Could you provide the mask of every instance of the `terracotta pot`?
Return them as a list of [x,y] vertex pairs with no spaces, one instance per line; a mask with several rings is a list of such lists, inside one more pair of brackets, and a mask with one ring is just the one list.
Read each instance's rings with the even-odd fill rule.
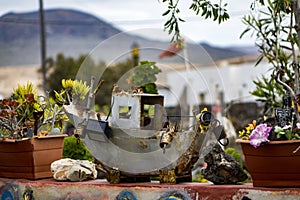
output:
[[248,141],[239,139],[236,141],[240,143],[245,157],[246,166],[252,178],[254,186],[273,187],[300,187],[300,140],[276,141],[272,141],[268,143],[263,144],[255,149]]
[[0,177],[14,178],[37,179],[43,178],[52,177],[50,166],[53,161],[57,160],[62,158],[62,153],[64,141],[65,134],[63,135],[47,136],[37,137],[29,139],[18,141],[10,139],[4,139],[0,140]]

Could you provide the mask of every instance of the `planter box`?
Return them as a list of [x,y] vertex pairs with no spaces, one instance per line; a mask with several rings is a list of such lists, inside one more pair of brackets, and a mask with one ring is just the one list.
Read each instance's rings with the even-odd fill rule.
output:
[[252,178],[254,186],[273,187],[300,187],[300,140],[278,141],[272,141],[255,148],[247,141],[238,139],[237,142],[241,143],[241,145],[245,158],[246,166]]
[[19,141],[8,139],[0,140],[0,177],[15,178],[34,179],[38,179],[43,178],[52,177],[50,166],[53,161],[58,160],[62,158],[62,153],[64,141],[65,134],[63,135],[47,136],[37,137],[30,139],[23,140]]

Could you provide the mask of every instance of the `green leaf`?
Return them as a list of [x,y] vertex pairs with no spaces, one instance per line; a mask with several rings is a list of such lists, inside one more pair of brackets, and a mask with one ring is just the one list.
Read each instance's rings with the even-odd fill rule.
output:
[[168,10],[161,15],[164,16],[165,16],[169,14],[171,10]]
[[[203,9],[201,16],[202,16],[206,15],[207,11],[207,8],[206,7],[204,8]],[[196,13],[198,16],[199,11]]]
[[181,18],[178,18],[179,21],[184,22],[186,21]]
[[258,57],[258,59],[255,64],[255,66],[259,65],[259,64],[262,60],[264,57],[265,56],[261,55]]
[[239,38],[241,39],[243,36],[251,30],[250,28],[246,28],[241,34]]
[[219,14],[218,16],[218,10],[217,9],[213,9],[213,20],[214,22],[217,18],[218,19]]
[[292,50],[292,48],[284,45],[280,45],[282,46],[280,47],[288,50]]

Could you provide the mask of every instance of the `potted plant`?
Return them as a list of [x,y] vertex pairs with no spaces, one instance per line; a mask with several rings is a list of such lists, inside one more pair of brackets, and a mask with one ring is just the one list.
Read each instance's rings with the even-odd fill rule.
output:
[[57,104],[50,102],[50,99],[46,99],[38,96],[37,92],[32,83],[29,82],[24,85],[20,85],[13,91],[13,95],[8,99],[0,99],[0,155],[1,159],[0,164],[0,177],[36,179],[53,176],[50,170],[50,164],[56,160],[61,159],[64,139],[66,135],[62,134],[62,123],[66,118],[64,114]]
[[295,186],[300,186],[300,126],[299,107],[300,103],[299,78],[299,65],[297,51],[299,43],[300,34],[299,30],[298,1],[261,1],[257,0],[252,4],[253,12],[249,16],[244,17],[243,21],[248,27],[242,35],[247,32],[252,30],[256,38],[256,44],[261,54],[257,63],[258,64],[265,59],[270,66],[271,76],[265,76],[255,81],[256,89],[251,93],[258,97],[260,101],[264,102],[264,110],[260,119],[255,120],[244,129],[239,132],[240,139],[236,140],[241,144],[245,159],[246,166],[252,178],[254,186],[290,187]]
[[300,164],[300,131],[299,122],[296,123],[296,127],[289,125],[282,127],[271,118],[268,119],[259,123],[255,121],[247,126],[244,130],[240,131],[240,135],[241,139],[236,139],[241,145],[245,159],[245,163],[253,181],[253,186],[285,187],[300,186],[300,174],[299,170]]

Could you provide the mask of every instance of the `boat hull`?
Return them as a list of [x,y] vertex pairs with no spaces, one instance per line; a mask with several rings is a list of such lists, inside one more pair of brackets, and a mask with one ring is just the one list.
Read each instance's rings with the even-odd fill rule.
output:
[[[136,129],[126,129],[118,127],[110,127],[108,122],[90,118],[87,120],[75,113],[68,112],[68,116],[74,125],[81,129],[81,137],[95,159],[100,162],[104,169],[108,173],[108,177],[112,177],[112,174],[119,174],[119,181],[121,176],[132,177],[147,177],[160,176],[165,173],[164,180],[166,176],[170,176],[170,173],[177,177],[187,176],[191,179],[191,172],[193,165],[197,162],[202,144],[206,134],[201,133],[191,130],[176,132],[172,133],[172,140],[165,150],[160,147],[161,135],[167,132],[163,131]],[[117,181],[110,181],[115,183]]]

